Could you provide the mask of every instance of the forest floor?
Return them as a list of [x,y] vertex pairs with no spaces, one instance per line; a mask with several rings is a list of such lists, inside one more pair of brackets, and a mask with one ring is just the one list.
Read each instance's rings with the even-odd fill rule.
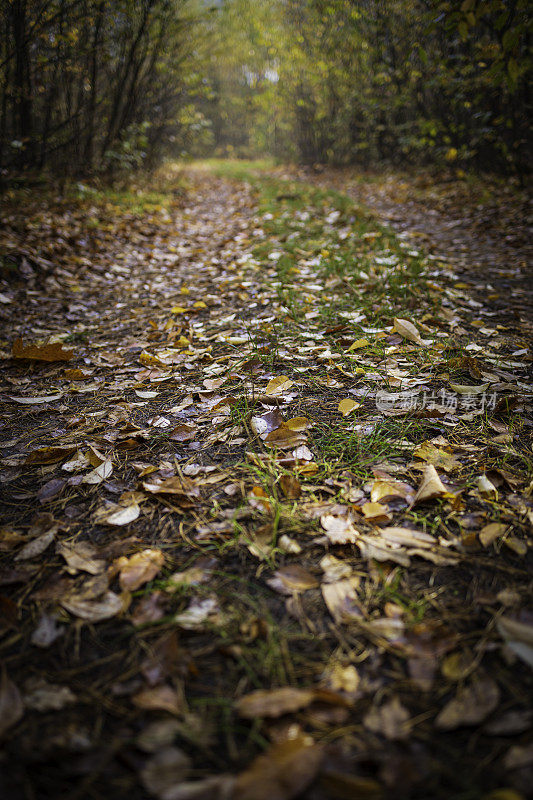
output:
[[73,184],[61,193],[37,187],[12,189],[4,196],[0,234],[1,404],[0,415],[0,740],[0,795],[7,800],[144,800],[261,800],[377,798],[519,800],[532,796],[533,776],[533,616],[531,588],[533,502],[531,328],[522,196],[509,194],[493,215],[490,197],[482,202],[397,177],[365,179],[339,172],[317,175],[220,161],[183,170],[169,165],[156,177],[120,191]]

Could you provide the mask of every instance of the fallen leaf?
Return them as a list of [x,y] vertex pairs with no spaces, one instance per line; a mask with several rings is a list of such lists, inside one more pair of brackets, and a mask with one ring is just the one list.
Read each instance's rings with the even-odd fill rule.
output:
[[442,469],[446,472],[451,472],[462,467],[461,463],[455,457],[444,450],[436,446],[431,442],[424,442],[413,450],[413,455],[433,465],[434,467]]
[[129,558],[123,556],[118,559],[113,566],[119,573],[119,582],[122,589],[132,592],[137,590],[141,586],[150,581],[159,573],[164,563],[164,555],[159,549],[146,549],[133,555]]
[[123,526],[132,522],[138,518],[140,513],[140,507],[135,501],[126,505],[114,503],[96,512],[94,519],[95,523],[115,526]]
[[407,320],[399,318],[394,318],[393,330],[407,340],[422,346],[427,346],[433,343],[431,340],[424,340],[422,339],[418,330],[414,324]]
[[96,485],[101,483],[109,478],[113,471],[113,464],[111,460],[107,459],[101,463],[93,470],[83,477],[83,483],[91,485]]
[[136,707],[147,710],[151,710],[166,711],[174,715],[179,716],[183,713],[184,709],[183,703],[175,689],[165,685],[161,685],[155,687],[142,690],[132,697],[132,702]]
[[331,515],[327,514],[322,516],[320,520],[328,538],[334,544],[341,544],[354,543],[357,539],[358,533],[353,524],[352,520],[348,517]]
[[169,439],[173,441],[183,442],[186,441],[190,441],[195,438],[198,432],[198,427],[194,425],[183,423],[174,428],[170,434]]
[[280,375],[273,378],[269,381],[265,390],[265,394],[268,396],[278,396],[293,386],[294,382],[284,375]]
[[187,776],[191,767],[191,758],[176,746],[167,746],[155,753],[147,762],[141,771],[140,775],[143,786],[150,794],[161,800],[167,800],[168,792],[179,786]]
[[523,661],[533,668],[533,625],[505,616],[500,616],[496,623],[498,631],[505,641],[507,647],[519,657]]
[[313,782],[322,762],[323,749],[308,736],[299,736],[293,739],[281,740],[272,745],[261,755],[257,757],[247,769],[236,778],[231,800],[292,800],[301,794]]
[[282,475],[279,480],[279,484],[286,498],[290,500],[297,499],[301,496],[301,485],[297,478],[291,475]]
[[356,590],[358,584],[358,580],[353,578],[349,578],[329,583],[323,583],[321,589],[324,600],[327,607],[336,624],[346,624],[362,618],[361,603],[357,595]]
[[118,595],[111,591],[107,591],[100,599],[88,600],[73,595],[60,600],[61,605],[68,611],[75,616],[87,622],[96,623],[111,618],[122,612],[124,608],[123,601]]
[[509,526],[503,523],[490,523],[482,528],[479,532],[478,536],[483,547],[488,547],[495,541],[503,536],[509,528]]
[[20,721],[24,714],[24,705],[19,691],[17,687],[10,679],[7,674],[5,667],[3,667],[0,683],[0,738],[2,738],[6,732]]
[[415,491],[413,487],[406,483],[395,480],[382,480],[378,479],[373,482],[371,488],[370,497],[372,503],[378,503],[384,500],[388,500],[394,498],[399,498],[403,499],[408,503],[412,502],[415,495]]
[[29,359],[49,362],[60,361],[67,361],[73,358],[74,354],[74,350],[64,348],[62,342],[41,345],[37,344],[24,345],[21,337],[14,340],[12,351],[12,355],[14,359]]
[[56,552],[64,558],[68,566],[68,573],[75,574],[79,571],[83,571],[93,575],[100,574],[105,568],[105,561],[97,558],[97,550],[89,542],[78,542],[74,544],[69,544],[62,542],[56,546]]
[[25,405],[31,405],[42,404],[50,402],[54,402],[62,398],[64,393],[60,392],[52,395],[43,395],[31,397],[24,397],[10,396],[9,399],[17,403]]
[[470,684],[460,687],[453,699],[449,701],[436,718],[435,723],[436,727],[443,730],[452,730],[462,726],[469,726],[476,725],[484,721],[498,705],[500,697],[500,691],[494,680],[489,677],[480,677],[474,679]]
[[318,582],[315,577],[301,566],[296,564],[283,567],[275,572],[273,578],[268,579],[267,582],[273,589],[283,594],[290,595],[296,592],[303,592],[318,587]]
[[28,559],[33,558],[43,553],[55,539],[56,530],[53,529],[27,543],[15,557],[15,561],[27,560]]
[[179,613],[174,616],[174,622],[182,628],[186,630],[193,630],[200,627],[211,618],[219,613],[219,608],[217,599],[213,597],[204,599],[196,598],[192,600],[188,608],[183,612]]
[[430,464],[425,467],[420,485],[413,500],[412,505],[432,499],[444,496],[449,496],[449,492],[442,483],[438,474],[434,466]]
[[67,458],[76,452],[76,446],[67,446],[63,447],[59,446],[52,446],[48,447],[45,447],[32,451],[27,455],[26,462],[28,464],[43,465],[56,463]]
[[365,518],[377,523],[383,522],[388,522],[392,520],[392,515],[389,510],[388,506],[377,502],[366,502],[361,506],[361,510]]
[[338,409],[342,414],[343,416],[347,416],[353,411],[360,407],[361,404],[356,402],[349,398],[347,398],[340,401],[338,405]]
[[25,707],[39,712],[58,711],[77,702],[77,697],[68,686],[49,683],[44,678],[32,678],[26,683],[23,700]]
[[273,718],[300,710],[310,705],[315,698],[314,690],[299,689],[291,687],[285,687],[276,689],[266,690],[260,689],[244,696],[235,703],[235,708],[239,716],[250,719],[261,717]]
[[412,728],[412,724],[409,713],[401,703],[398,697],[394,696],[391,700],[379,707],[373,706],[363,720],[364,726],[372,732],[382,734],[387,740],[401,740],[409,738]]
[[57,617],[51,614],[45,612],[41,616],[36,627],[31,636],[31,643],[36,646],[42,648],[46,648],[63,635],[66,629],[65,626],[58,625]]

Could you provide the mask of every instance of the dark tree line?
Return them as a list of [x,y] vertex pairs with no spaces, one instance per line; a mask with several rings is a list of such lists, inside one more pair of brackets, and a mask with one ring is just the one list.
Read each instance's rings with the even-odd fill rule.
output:
[[1,0],[0,65],[0,168],[48,168],[75,173],[150,160],[165,141],[171,140],[177,125],[176,115],[182,91],[182,66],[188,50],[187,40],[192,21],[185,7],[187,0]]

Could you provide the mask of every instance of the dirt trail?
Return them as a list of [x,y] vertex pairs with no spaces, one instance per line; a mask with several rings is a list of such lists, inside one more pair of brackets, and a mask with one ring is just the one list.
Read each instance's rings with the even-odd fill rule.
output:
[[472,297],[490,311],[494,320],[533,338],[533,202],[528,191],[496,186],[483,190],[460,181],[450,182],[393,174],[388,177],[369,175],[367,180],[359,175],[355,177],[349,170],[325,170],[323,174],[299,173],[319,185],[333,187],[366,206],[414,247],[430,254],[438,262],[445,262],[459,281],[465,282]]
[[533,388],[526,377],[532,360],[522,337],[509,326],[489,328],[484,313],[437,262],[415,253],[345,199],[265,173],[255,187],[197,168],[169,173],[154,192],[102,193],[82,187],[82,197],[27,196],[7,204],[1,236],[0,317],[4,326],[0,367],[0,795],[7,800],[199,800],[330,800],[351,797],[415,800],[486,797],[493,788],[525,800],[532,782],[531,651],[530,575],[533,490],[530,460]]

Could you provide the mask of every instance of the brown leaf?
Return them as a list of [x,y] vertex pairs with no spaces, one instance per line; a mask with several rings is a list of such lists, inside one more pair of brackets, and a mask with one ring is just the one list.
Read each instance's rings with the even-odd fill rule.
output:
[[47,532],[27,543],[15,557],[15,561],[25,560],[36,557],[45,551],[54,540],[56,531],[56,529],[52,529]]
[[363,721],[365,727],[374,732],[379,733],[389,740],[400,740],[408,738],[412,728],[409,713],[402,705],[398,697],[394,696],[391,700],[378,708],[373,706]]
[[100,574],[105,568],[105,562],[101,559],[97,558],[97,550],[89,542],[80,542],[69,544],[62,542],[56,546],[56,552],[64,558],[68,566],[67,571],[71,574],[75,574],[79,571],[83,571],[93,575]]
[[37,449],[31,452],[27,455],[26,462],[28,464],[43,465],[57,463],[71,456],[77,450],[76,446],[50,446]]
[[12,727],[17,724],[24,714],[24,708],[21,696],[17,686],[10,680],[4,667],[0,683],[0,738]]
[[177,691],[166,685],[161,685],[153,688],[143,690],[132,697],[132,701],[135,706],[147,710],[159,710],[166,711],[177,716],[181,715],[185,709]]
[[460,688],[453,699],[449,701],[436,718],[435,723],[436,727],[443,730],[452,730],[462,726],[476,725],[484,721],[497,706],[500,698],[500,691],[494,680],[489,677],[474,678],[471,683]]
[[73,615],[87,622],[96,623],[111,618],[123,611],[124,607],[123,600],[116,594],[111,591],[107,591],[100,599],[89,600],[78,597],[75,595],[60,600],[62,606]]
[[414,324],[407,320],[399,318],[394,318],[394,325],[393,329],[404,338],[421,346],[427,346],[431,344],[431,340],[424,340],[422,339],[418,330]]
[[114,566],[120,574],[119,581],[121,588],[132,592],[137,590],[142,585],[152,580],[160,571],[164,563],[164,555],[159,549],[147,549],[133,555],[129,558],[122,556],[115,562]]
[[284,687],[270,690],[260,689],[242,697],[235,703],[235,708],[239,716],[250,719],[261,717],[275,718],[285,714],[295,712],[310,705],[315,698],[314,690],[299,689],[291,687]]
[[297,499],[301,496],[301,485],[297,478],[291,475],[282,475],[279,480],[279,484],[286,498],[290,500]]
[[144,787],[150,794],[162,800],[166,800],[169,791],[183,782],[190,770],[192,759],[176,746],[167,746],[157,751],[147,762],[141,772],[141,779]]
[[510,527],[503,523],[490,523],[482,528],[479,532],[479,539],[484,548],[489,546],[498,539],[502,537],[508,529]]
[[266,752],[255,759],[247,770],[238,776],[235,783],[232,800],[291,800],[302,794],[305,789],[313,782],[322,762],[323,750],[321,746],[314,743],[310,737],[300,736],[293,739],[280,741],[271,746]]
[[62,342],[40,345],[36,344],[24,345],[21,336],[14,341],[12,351],[12,355],[14,359],[29,359],[49,362],[62,361],[67,361],[73,358],[74,354],[74,349],[64,349]]
[[438,474],[434,466],[429,464],[424,470],[421,482],[414,499],[412,505],[432,499],[449,495],[448,491],[442,483]]
[[347,624],[356,619],[362,619],[361,605],[360,601],[356,593],[357,579],[351,578],[328,583],[323,583],[321,588],[324,601],[336,624]]
[[302,567],[296,564],[292,564],[281,568],[274,573],[274,577],[266,581],[274,590],[286,595],[290,595],[294,593],[303,592],[318,587],[319,583],[313,575]]

